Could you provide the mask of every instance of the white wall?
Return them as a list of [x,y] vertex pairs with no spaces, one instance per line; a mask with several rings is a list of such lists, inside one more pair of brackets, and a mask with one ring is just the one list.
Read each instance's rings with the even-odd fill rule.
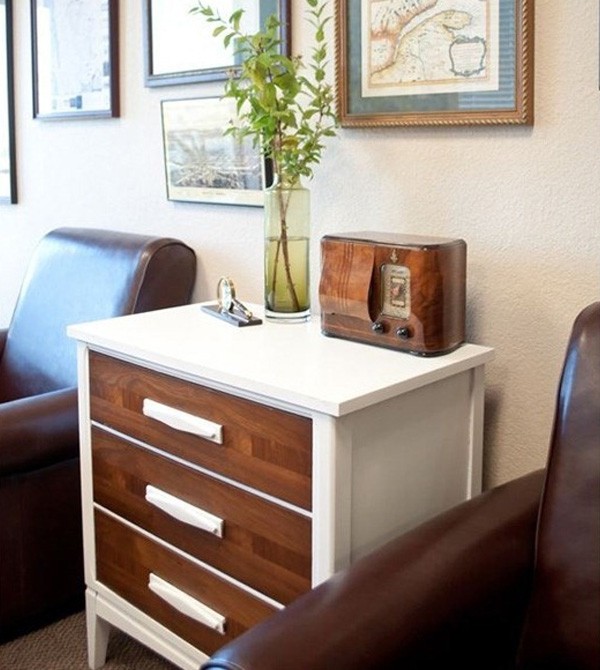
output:
[[[598,1],[538,0],[536,9],[535,82],[536,119],[534,128],[344,129],[331,144],[312,184],[313,232],[313,303],[317,304],[318,242],[322,234],[360,229],[461,237],[468,243],[468,340],[496,348],[496,359],[487,369],[485,467],[487,487],[544,465],[558,375],[571,322],[579,309],[599,297],[600,207],[598,164],[600,157],[600,93],[598,89]],[[243,299],[260,302],[262,289],[262,212],[258,209],[168,202],[165,195],[159,107],[161,99],[219,94],[215,85],[147,89],[143,84],[141,0],[121,0],[121,119],[49,122],[32,119],[29,1],[15,0],[16,96],[19,205],[0,207],[0,326],[8,324],[22,277],[33,247],[45,232],[57,226],[93,226],[178,236],[196,248],[200,264],[195,299],[210,299],[220,274],[233,275]],[[293,0],[295,49],[307,48],[300,0]]]

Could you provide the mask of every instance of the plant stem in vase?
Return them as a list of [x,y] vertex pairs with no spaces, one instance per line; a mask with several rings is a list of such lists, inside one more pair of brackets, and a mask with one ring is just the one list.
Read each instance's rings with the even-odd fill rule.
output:
[[291,186],[275,185],[265,190],[265,316],[270,320],[302,321],[310,316],[309,249],[310,243],[310,192],[298,182]]

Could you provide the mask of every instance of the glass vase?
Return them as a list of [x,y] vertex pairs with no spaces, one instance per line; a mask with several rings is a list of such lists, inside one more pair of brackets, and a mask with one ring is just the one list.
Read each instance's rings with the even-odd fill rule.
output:
[[310,244],[310,191],[302,186],[298,181],[290,185],[276,183],[265,190],[265,253],[264,261],[265,283],[264,295],[265,301],[265,316],[268,320],[286,322],[304,322],[310,317],[309,248]]

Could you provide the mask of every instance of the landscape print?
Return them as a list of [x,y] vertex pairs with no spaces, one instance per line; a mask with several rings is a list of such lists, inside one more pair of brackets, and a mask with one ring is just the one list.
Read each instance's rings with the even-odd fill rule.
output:
[[199,98],[195,99],[162,101],[163,136],[168,199],[175,200],[261,206],[263,202],[263,167],[260,152],[254,147],[250,139],[240,140],[224,133],[235,115],[235,107],[230,100],[218,98]]

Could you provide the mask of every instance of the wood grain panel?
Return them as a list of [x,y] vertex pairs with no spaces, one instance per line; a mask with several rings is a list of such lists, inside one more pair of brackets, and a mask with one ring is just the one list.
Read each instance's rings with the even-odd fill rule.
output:
[[[190,554],[212,565],[286,605],[311,587],[311,523],[310,519],[143,449],[98,428],[92,430],[92,443],[95,501]],[[145,500],[145,491],[149,484],[224,520],[224,530],[222,538],[178,520]]]
[[[449,352],[464,342],[465,331],[466,259],[466,245],[463,240],[371,233],[371,239],[364,239],[362,234],[356,233],[347,237],[325,236],[321,243],[323,266],[319,291],[320,295],[322,331],[326,334],[424,355],[435,355]],[[383,312],[381,267],[387,264],[403,266],[410,272],[410,315],[406,318],[392,317]]]
[[[90,351],[91,418],[175,455],[309,510],[311,505],[312,439],[312,423],[310,419],[255,403],[162,374]],[[200,437],[171,428],[142,414],[142,405],[145,397],[223,425],[223,444],[219,445]]]
[[[99,511],[95,512],[95,527],[97,554],[97,572],[98,580],[174,633],[206,653],[210,654],[274,612],[268,604],[152,541]],[[221,635],[204,625],[181,613],[152,592],[148,587],[149,576],[151,572],[226,617],[225,635]]]

